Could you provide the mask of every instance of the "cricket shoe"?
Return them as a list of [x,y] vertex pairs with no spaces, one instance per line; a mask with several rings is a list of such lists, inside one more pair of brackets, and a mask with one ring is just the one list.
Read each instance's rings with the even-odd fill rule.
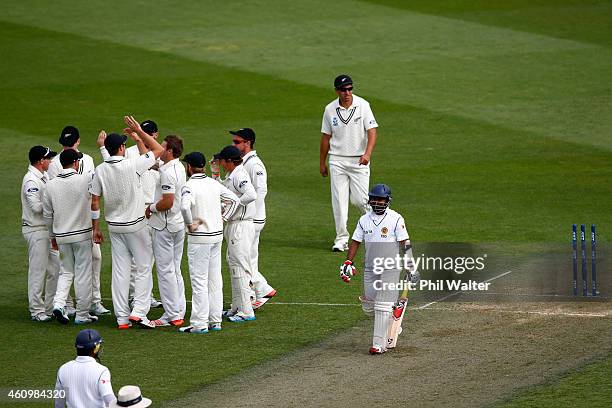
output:
[[369,350],[369,354],[374,355],[381,354],[385,353],[386,349],[382,347],[377,345],[373,345]]
[[259,309],[262,306],[269,300],[277,294],[277,292],[275,289],[271,289],[273,290],[263,297],[255,300],[252,304],[252,308],[255,310]]
[[97,322],[99,320],[97,316],[93,315],[88,315],[88,317],[82,319],[80,318],[75,318],[74,323],[76,325],[81,325],[93,323]]
[[65,314],[70,317],[74,317],[76,314],[76,308],[72,306],[66,306],[65,309]]
[[241,322],[252,321],[256,320],[256,315],[248,316],[241,313],[236,313],[235,315],[228,317],[227,321],[232,322]]
[[208,327],[209,331],[220,331],[222,330],[222,326],[221,323],[210,323]]
[[237,313],[237,309],[234,309],[230,307],[230,309],[222,311],[222,316],[228,318],[233,316]]
[[39,314],[32,316],[31,315],[31,320],[37,322],[48,322],[52,320],[52,317],[48,315],[45,313],[39,313]]
[[163,307],[163,303],[159,301],[153,297],[151,297],[150,307],[153,308],[159,308]]
[[130,322],[134,324],[138,324],[141,328],[148,329],[154,329],[156,326],[153,322],[149,320],[145,317],[141,318],[137,316],[129,316],[128,318]]
[[131,323],[126,323],[128,324],[118,324],[117,328],[119,329],[117,330],[127,330],[131,327]]
[[161,318],[160,319],[152,320],[151,322],[155,324],[156,327],[168,327],[170,326],[179,327],[183,325],[184,321],[183,319],[178,319],[169,321],[165,319]]
[[111,312],[109,309],[105,308],[103,304],[100,302],[93,304],[90,309],[90,314],[98,316],[110,314]]
[[347,249],[348,251],[348,244],[346,243],[337,243],[339,244],[334,244],[332,247],[332,252],[345,252]]
[[53,310],[53,314],[58,322],[65,325],[70,322],[69,318],[66,313],[64,308],[54,308]]
[[179,332],[183,333],[198,334],[206,334],[210,331],[209,330],[208,328],[197,328],[193,326],[185,326],[187,327],[183,327],[179,328]]

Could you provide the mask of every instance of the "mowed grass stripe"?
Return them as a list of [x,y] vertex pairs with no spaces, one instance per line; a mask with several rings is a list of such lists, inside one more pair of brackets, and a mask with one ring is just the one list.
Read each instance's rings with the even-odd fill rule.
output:
[[[64,29],[85,36],[162,51],[189,58],[276,76],[321,87],[340,71],[352,72],[363,92],[381,99],[424,107],[428,109],[489,122],[575,142],[611,147],[605,131],[611,126],[610,89],[598,85],[612,78],[608,68],[612,62],[611,51],[590,44],[408,11],[389,13],[388,7],[377,7],[361,2],[338,2],[324,7],[327,13],[322,17],[315,7],[260,9],[255,4],[244,4],[243,13],[251,12],[261,17],[245,25],[232,25],[231,31],[222,23],[235,6],[217,8],[212,5],[187,4],[172,13],[182,18],[164,21],[163,30],[144,24],[125,25],[113,19],[106,30],[90,30],[86,19]],[[338,55],[338,44],[331,38],[351,38],[353,28],[334,25],[330,16],[349,7],[354,11],[353,22],[366,24],[374,18],[380,23],[370,25],[368,31],[351,44],[351,52]],[[16,7],[5,18],[51,28],[48,18],[40,21]],[[152,19],[169,10],[160,6],[149,10]],[[364,56],[374,59],[375,63],[362,63]],[[394,40],[386,47],[378,46],[390,39]],[[598,97],[597,104],[584,103]],[[381,66],[385,66],[385,75],[379,75]],[[137,5],[132,5],[134,12],[142,11]],[[211,19],[207,14],[215,12],[216,19]],[[66,13],[79,13],[76,7]]]

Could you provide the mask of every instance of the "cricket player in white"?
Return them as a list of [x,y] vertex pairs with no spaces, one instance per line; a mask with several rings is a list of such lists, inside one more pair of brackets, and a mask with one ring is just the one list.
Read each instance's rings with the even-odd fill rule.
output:
[[84,324],[98,321],[97,317],[89,314],[92,292],[92,225],[90,208],[91,204],[91,197],[88,190],[93,173],[83,174],[78,174],[79,161],[83,154],[72,149],[66,149],[60,155],[60,159],[63,169],[54,179],[49,181],[44,195],[43,208],[43,215],[47,221],[51,235],[55,238],[59,248],[61,268],[54,303],[53,313],[60,323],[67,324],[69,320],[65,310],[66,302],[74,277],[74,282],[76,298],[76,309],[75,324]]
[[240,203],[239,207],[230,218],[224,232],[227,245],[227,260],[230,271],[232,288],[232,308],[226,312],[229,321],[238,322],[256,320],[250,297],[250,288],[249,283],[252,278],[253,265],[251,256],[252,246],[254,238],[254,229],[253,218],[255,214],[255,202],[257,194],[243,165],[239,150],[234,146],[227,146],[214,156],[226,172],[226,178],[221,183],[239,197]]
[[107,408],[116,401],[111,384],[111,377],[108,368],[100,364],[99,356],[102,348],[103,339],[96,330],[86,329],[78,333],[75,343],[77,358],[62,365],[58,371],[55,388],[59,398],[55,399],[54,408],[63,408],[67,406],[71,408]]
[[[403,217],[396,212],[388,208],[391,198],[391,190],[385,184],[378,184],[373,187],[369,193],[369,204],[372,209],[360,218],[352,238],[346,260],[340,269],[340,277],[347,283],[355,272],[353,261],[361,242],[365,242],[364,295],[361,299],[364,312],[368,315],[374,315],[374,321],[373,344],[369,351],[372,355],[386,352],[388,327],[391,319],[393,306],[398,298],[398,288],[389,288],[386,284],[397,284],[400,279],[400,273],[401,267],[388,269],[381,266],[382,271],[375,272],[376,259],[390,259],[395,260],[398,255],[403,255],[409,238]],[[412,252],[409,247],[408,258],[412,259]]]
[[153,321],[156,326],[182,326],[186,310],[185,288],[181,268],[185,230],[180,204],[181,198],[181,189],[186,181],[185,169],[179,158],[183,150],[182,138],[169,134],[162,143],[163,151],[160,157],[164,163],[160,168],[160,181],[156,188],[154,202],[146,209],[146,215],[153,230],[153,250],[156,264],[159,290],[165,313],[158,319]]
[[243,161],[243,165],[249,176],[257,194],[257,198],[255,202],[255,214],[253,219],[255,236],[252,248],[252,259],[253,269],[251,281],[255,294],[255,298],[252,304],[254,309],[258,309],[271,298],[276,295],[276,290],[268,284],[267,280],[259,270],[259,245],[260,235],[265,225],[266,217],[265,199],[267,194],[267,171],[262,161],[253,148],[256,137],[255,132],[249,128],[243,128],[236,131],[231,131],[228,133],[234,135],[232,143],[240,150]]
[[[162,146],[153,138],[142,130],[139,124],[130,116],[126,116],[125,121],[129,128],[124,129],[137,144],[143,144],[151,150],[135,160],[124,160],[126,135],[111,134],[105,137],[104,145],[111,157],[96,168],[90,191],[92,195],[93,242],[101,243],[103,239],[99,226],[100,197],[105,196],[105,217],[110,232],[112,256],[112,296],[114,309],[119,329],[128,329],[131,322],[137,323],[146,328],[155,328],[154,324],[148,320],[146,316],[150,307],[150,280],[151,238],[145,226],[144,201],[140,176],[153,165],[163,150]],[[133,257],[136,264],[135,292],[133,309],[130,314],[129,299],[130,263]]]
[[29,262],[28,275],[28,292],[29,310],[33,321],[43,322],[50,321],[59,272],[59,254],[54,250],[46,223],[43,217],[43,199],[48,179],[46,173],[51,160],[56,154],[47,147],[35,146],[29,150],[29,158],[30,164],[22,182],[21,191],[22,215],[22,233],[28,245],[28,258]]
[[[78,147],[80,144],[80,134],[78,129],[73,126],[66,126],[62,131],[59,138],[59,143],[63,146],[63,150],[73,149],[82,154],[82,157],[79,161],[79,165],[76,171],[79,174],[89,174],[93,175],[95,169],[95,165],[92,157],[85,153],[79,152]],[[92,284],[93,288],[90,312],[95,315],[101,315],[110,314],[110,310],[106,309],[102,303],[100,285],[101,259],[101,252],[99,244],[93,244],[92,251]],[[49,180],[53,179],[62,172],[63,168],[58,155],[51,161],[48,172]],[[68,309],[72,301],[69,300]]]
[[192,290],[192,308],[189,326],[180,328],[180,332],[202,334],[212,330],[216,331],[221,330],[223,299],[221,267],[221,249],[223,238],[223,221],[231,217],[238,207],[240,202],[237,196],[221,184],[206,175],[204,170],[206,161],[204,155],[199,152],[193,152],[186,155],[183,160],[187,165],[187,172],[189,179],[181,189],[181,211],[188,229],[188,256],[189,268]]
[[[370,171],[369,165],[377,136],[376,129],[378,125],[369,104],[365,99],[353,94],[353,80],[347,75],[340,75],[335,79],[334,84],[338,98],[327,105],[324,111],[321,130],[322,134],[320,146],[320,172],[323,177],[330,175],[331,186],[332,206],[335,223],[336,235],[332,249],[336,252],[346,251],[348,245],[349,234],[347,228],[349,198],[362,214],[367,211],[367,199]],[[326,162],[329,153],[329,172]]]

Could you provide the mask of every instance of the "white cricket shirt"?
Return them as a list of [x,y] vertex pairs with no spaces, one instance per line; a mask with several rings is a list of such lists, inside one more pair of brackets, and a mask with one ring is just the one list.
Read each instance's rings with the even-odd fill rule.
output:
[[[202,173],[198,173],[192,175],[181,189],[181,205],[183,209],[191,211],[193,222],[198,218],[203,221],[194,232],[187,231],[188,239],[188,243],[215,243],[222,242],[223,238],[223,219],[228,219],[239,206],[239,200],[237,196],[223,185]],[[226,204],[223,210],[222,201]]]
[[32,165],[28,165],[28,171],[23,178],[21,190],[22,216],[22,233],[26,233],[43,230],[47,230],[47,226],[43,217],[43,200],[44,192],[46,188],[47,178],[46,174],[42,173]]
[[58,244],[73,243],[92,239],[91,196],[88,190],[92,177],[92,173],[80,174],[74,169],[62,169],[61,173],[47,183],[47,187],[43,199],[43,216],[48,219],[52,219],[52,230]]
[[348,108],[341,107],[338,97],[326,106],[324,111],[321,130],[322,133],[331,135],[329,155],[329,160],[333,161],[337,160],[341,161],[358,157],[364,154],[367,146],[367,130],[379,127],[368,102],[364,99],[356,95],[353,95],[353,104]]
[[110,379],[111,379],[109,370],[104,366],[98,363],[93,357],[83,356],[77,356],[75,360],[70,361],[61,366],[58,371],[55,390],[66,390],[66,406],[71,407],[104,408],[106,406],[104,402],[104,396],[109,395],[114,395]]
[[177,158],[170,161],[159,168],[160,180],[155,189],[155,196],[153,202],[155,203],[161,200],[163,194],[174,194],[174,199],[172,207],[167,211],[152,213],[149,219],[149,223],[151,227],[157,230],[161,230],[166,229],[170,232],[174,233],[183,230],[185,227],[181,211],[181,189],[186,181],[186,173],[183,165]]
[[229,221],[253,220],[255,213],[255,201],[257,197],[257,194],[252,184],[249,176],[243,165],[240,164],[230,173],[226,177],[221,183],[239,197],[240,203],[239,207],[230,218]]
[[104,198],[104,214],[110,232],[119,233],[126,233],[138,231],[145,226],[144,203],[144,196],[142,190],[141,175],[155,163],[154,153],[149,152],[133,160],[127,160],[122,156],[113,156],[97,167],[92,182],[90,193]]
[[255,149],[244,155],[242,164],[249,175],[250,179],[257,194],[257,198],[255,202],[255,213],[253,221],[256,224],[265,224],[266,218],[265,198],[267,194],[267,172],[265,167],[259,156],[257,155]]
[[[95,165],[93,159],[90,155],[83,153],[83,157],[79,161],[79,169],[76,171],[80,174],[86,174],[95,171]],[[60,154],[57,154],[52,160],[47,171],[47,173],[49,180],[53,179],[62,172],[63,168],[60,161]]]

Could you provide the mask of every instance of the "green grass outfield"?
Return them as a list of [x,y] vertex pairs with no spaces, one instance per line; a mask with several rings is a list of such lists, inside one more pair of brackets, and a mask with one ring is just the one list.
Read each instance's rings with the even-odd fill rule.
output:
[[[601,242],[611,241],[612,166],[612,27],[612,3],[605,1],[438,1],[317,1],[288,3],[281,1],[54,2],[5,0],[0,6],[0,139],[1,243],[0,303],[2,319],[0,358],[0,388],[47,388],[53,386],[57,367],[72,357],[76,327],[31,323],[27,311],[27,248],[20,231],[20,184],[27,167],[27,151],[32,144],[56,144],[63,125],[74,124],[82,131],[82,149],[100,162],[94,143],[98,130],[119,131],[123,114],[157,121],[163,134],[176,133],[184,137],[187,151],[202,150],[207,157],[232,140],[225,130],[248,126],[258,133],[257,149],[269,171],[268,222],[261,241],[261,270],[279,291],[278,302],[352,303],[360,292],[360,279],[343,286],[336,275],[343,256],[329,252],[334,235],[328,182],[317,173],[322,108],[335,97],[331,84],[335,74],[350,73],[355,81],[355,93],[369,100],[380,125],[378,144],[373,157],[371,183],[386,182],[394,191],[393,207],[405,216],[415,245],[419,242],[568,242],[571,223],[597,223]],[[255,323],[237,327],[225,323],[223,331],[203,337],[179,335],[169,330],[117,332],[112,318],[104,318],[97,326],[105,340],[104,364],[111,368],[115,391],[123,384],[136,383],[156,402],[174,398],[252,366],[323,339],[354,324],[362,317],[359,308],[339,309],[270,305],[261,310]],[[104,244],[103,297],[110,297],[110,243]]]

